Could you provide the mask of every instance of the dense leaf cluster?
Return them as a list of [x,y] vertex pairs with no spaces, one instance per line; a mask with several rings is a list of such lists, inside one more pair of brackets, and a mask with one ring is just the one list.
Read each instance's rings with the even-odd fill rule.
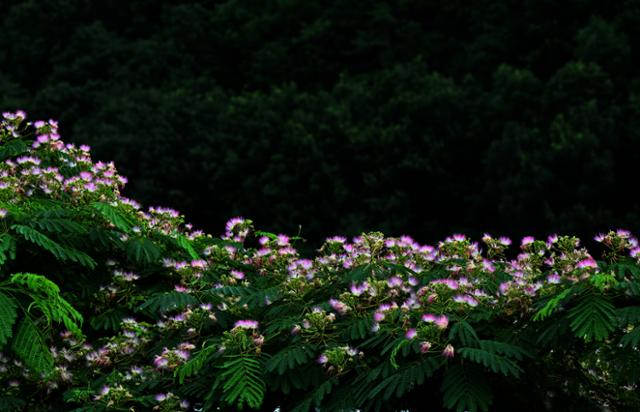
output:
[[295,233],[302,224],[302,235],[318,247],[323,237],[337,232],[352,235],[373,227],[395,236],[408,231],[424,241],[434,242],[456,229],[478,238],[484,229],[506,234],[533,233],[540,236],[555,230],[586,237],[612,226],[639,230],[640,202],[622,193],[635,184],[635,165],[640,161],[639,90],[640,4],[635,0],[612,2],[572,0],[562,5],[547,0],[462,2],[396,1],[207,1],[134,0],[123,3],[70,0],[5,0],[0,21],[0,107],[23,107],[38,115],[60,117],[70,140],[92,145],[99,159],[114,160],[132,181],[128,194],[143,202],[172,205],[187,213],[199,226],[214,231],[223,224],[223,216],[246,215],[264,223],[267,230]]
[[517,256],[509,254],[510,238],[483,235],[483,246],[457,233],[433,246],[419,244],[409,237],[385,237],[380,233],[367,233],[350,240],[339,236],[327,239],[312,259],[302,258],[294,246],[301,239],[254,230],[251,220],[233,218],[220,239],[192,229],[175,210],[156,207],[145,210],[119,193],[125,181],[110,163],[92,162],[88,148],[62,143],[55,121],[27,123],[23,112],[3,114],[0,142],[3,149],[0,177],[0,410],[149,411],[261,409],[267,411],[425,410],[476,411],[526,409],[535,410],[628,411],[640,403],[640,249],[637,239],[624,229],[601,234],[594,239],[604,247],[599,261],[575,237],[551,235],[545,240],[523,237]]

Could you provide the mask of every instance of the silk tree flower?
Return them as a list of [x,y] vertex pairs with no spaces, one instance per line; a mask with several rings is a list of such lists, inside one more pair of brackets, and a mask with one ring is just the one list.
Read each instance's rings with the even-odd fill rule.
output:
[[560,283],[561,279],[559,275],[556,273],[554,273],[547,276],[547,282],[551,284],[556,284]]
[[582,269],[595,269],[598,267],[596,261],[591,257],[585,258],[587,259],[582,260],[577,264],[577,268]]
[[446,329],[448,326],[449,320],[447,316],[445,315],[436,316],[436,315],[428,313],[422,315],[422,321],[428,323],[434,323],[438,328],[442,329]]
[[337,312],[342,315],[346,314],[349,309],[348,305],[341,301],[336,299],[330,299],[329,302],[330,306]]
[[449,358],[455,357],[454,356],[455,352],[454,348],[451,344],[447,344],[442,353],[443,356]]
[[466,295],[455,295],[453,298],[454,302],[466,304],[472,307],[474,307],[478,305],[478,303],[475,299],[470,296]]
[[0,208],[0,219],[5,218],[7,216],[8,212],[6,209],[4,209]]
[[426,353],[430,350],[431,346],[432,346],[430,342],[426,341],[424,341],[420,343],[420,349],[421,353]]
[[417,334],[417,330],[415,328],[412,328],[408,329],[405,335],[406,339],[407,339],[411,340],[415,338]]
[[239,320],[235,322],[234,327],[234,328],[249,329],[257,329],[259,325],[258,321],[254,320]]
[[238,280],[242,280],[245,278],[245,274],[243,272],[236,270],[231,270],[230,273],[232,277]]

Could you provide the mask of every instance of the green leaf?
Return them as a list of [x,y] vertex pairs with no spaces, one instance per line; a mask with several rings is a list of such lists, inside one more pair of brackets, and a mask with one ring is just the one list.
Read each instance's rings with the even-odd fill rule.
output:
[[154,294],[145,302],[138,307],[136,311],[141,311],[152,314],[167,312],[173,310],[181,310],[190,305],[196,305],[200,302],[195,297],[189,294],[175,291],[171,291],[169,292],[165,292]]
[[12,349],[25,364],[29,368],[37,373],[42,373],[46,374],[53,370],[54,362],[52,355],[43,337],[29,316],[25,316],[22,320],[12,343]]
[[135,226],[135,220],[128,216],[117,207],[112,205],[108,203],[100,202],[94,202],[91,206],[99,212],[103,217],[117,228],[126,233],[130,233],[131,229]]
[[446,408],[454,409],[458,412],[463,412],[488,411],[492,400],[492,395],[486,378],[480,368],[472,365],[453,365],[446,370],[442,384],[441,389],[443,393],[443,403]]
[[69,247],[62,246],[45,235],[34,229],[28,226],[15,224],[10,227],[22,236],[27,240],[39,246],[53,254],[59,260],[76,262],[82,265],[93,269],[98,265],[88,254]]
[[287,347],[277,353],[268,360],[265,365],[267,371],[272,372],[276,371],[279,375],[283,375],[286,371],[294,369],[306,363],[311,359],[315,357],[314,347],[307,345],[302,345],[300,346]]
[[2,292],[0,292],[0,348],[2,348],[13,334],[13,324],[15,323],[17,316],[17,305],[14,299]]
[[18,273],[11,276],[10,283],[21,286],[25,288],[20,291],[29,295],[33,300],[32,306],[34,306],[41,310],[49,322],[53,321],[64,324],[66,328],[80,338],[82,334],[80,327],[83,321],[82,315],[67,301],[60,295],[60,291],[57,285],[43,276],[30,273]]
[[141,237],[133,237],[126,242],[126,251],[129,258],[139,263],[150,264],[158,260],[161,255],[160,249],[156,246],[154,242],[149,239]]
[[640,306],[627,306],[629,307],[620,308],[616,310],[616,314],[620,325],[624,327],[628,324],[634,324],[640,322]]
[[368,399],[373,399],[382,393],[382,399],[388,400],[393,397],[400,398],[404,395],[425,382],[426,378],[432,376],[435,372],[444,362],[443,358],[436,358],[432,357],[402,367],[392,374],[384,379],[367,393]]
[[116,308],[113,308],[97,315],[91,317],[90,322],[91,327],[96,330],[105,330],[116,331],[120,329],[122,320],[126,315],[126,312]]
[[29,146],[24,140],[20,139],[15,139],[7,141],[3,141],[0,147],[0,161],[3,161],[13,157],[18,156],[27,152],[29,148]]
[[198,373],[211,357],[218,352],[219,346],[212,344],[203,348],[199,351],[189,360],[174,371],[174,377],[178,377],[179,383],[182,385],[187,377],[190,377]]
[[463,358],[468,359],[476,363],[481,364],[489,368],[494,372],[503,374],[506,376],[513,375],[511,376],[519,377],[522,370],[515,362],[507,358],[483,349],[473,348],[461,348],[457,351]]
[[456,338],[465,346],[470,347],[475,347],[479,345],[479,339],[474,329],[466,320],[460,320],[455,322],[451,328],[449,335],[449,339],[452,340]]
[[266,388],[265,383],[262,378],[262,373],[263,365],[255,355],[245,354],[228,357],[221,367],[222,371],[218,376],[210,392],[207,397],[211,402],[217,388],[221,386],[223,394],[223,402],[229,406],[234,406],[238,409],[242,409],[245,404],[254,409],[258,409],[262,404]]
[[557,295],[548,300],[544,307],[543,307],[534,315],[533,320],[535,321],[539,321],[551,316],[551,314],[558,310],[561,303],[574,289],[570,288],[566,289]]
[[201,258],[191,244],[191,242],[188,238],[183,235],[179,234],[176,238],[176,242],[177,242],[179,246],[189,253],[190,257],[195,260]]
[[16,243],[15,238],[8,233],[2,233],[0,236],[0,266],[4,265],[8,258],[15,259],[16,255]]
[[88,229],[82,225],[72,220],[67,219],[55,218],[46,218],[48,219],[34,220],[29,221],[29,226],[33,227],[37,227],[46,231],[56,233],[62,233],[85,234],[88,232]]
[[10,396],[2,396],[0,399],[0,412],[10,412],[23,411],[25,406],[26,406],[26,402],[22,399]]
[[620,341],[620,343],[624,348],[629,347],[638,348],[640,344],[640,326],[636,326],[634,329],[624,335]]
[[371,316],[366,316],[359,318],[353,319],[344,330],[344,334],[345,338],[349,339],[354,340],[364,339],[370,332],[373,324]]
[[316,408],[321,405],[322,401],[327,395],[331,393],[333,389],[339,382],[336,377],[332,377],[316,387],[316,389],[312,392],[299,404],[295,408],[290,411],[293,412],[309,412],[312,408]]
[[604,296],[594,293],[587,293],[582,296],[577,305],[569,311],[570,326],[575,335],[587,341],[594,340],[603,340],[607,338],[610,332],[614,330],[616,325],[616,315],[615,308]]

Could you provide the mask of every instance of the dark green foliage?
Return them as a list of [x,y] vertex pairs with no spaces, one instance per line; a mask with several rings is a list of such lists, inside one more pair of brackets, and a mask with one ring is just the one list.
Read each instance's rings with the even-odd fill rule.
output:
[[54,365],[54,361],[52,356],[42,334],[29,316],[25,316],[21,321],[12,342],[12,349],[24,362],[27,367],[38,373],[46,373],[50,372]]
[[58,259],[65,261],[70,261],[75,262],[93,269],[96,265],[96,262],[88,255],[84,252],[73,248],[64,246],[56,242],[40,232],[30,227],[17,224],[15,224],[10,227],[27,240],[39,246],[52,254]]
[[111,205],[104,203],[96,202],[91,205],[106,219],[117,228],[123,232],[128,233],[131,229],[135,222],[129,217],[124,214],[117,208]]
[[181,310],[188,306],[193,306],[197,304],[198,300],[189,294],[175,291],[163,292],[152,295],[141,305],[136,309],[139,311],[143,311],[152,314],[169,312],[167,311]]
[[[640,17],[634,2],[569,1],[561,11],[549,3],[448,2],[442,3],[372,1],[365,8],[352,1],[224,2],[183,2],[135,0],[116,6],[109,3],[95,8],[81,2],[32,0],[3,2],[0,47],[0,106],[61,119],[65,133],[78,143],[91,143],[98,159],[115,160],[131,183],[126,192],[144,203],[173,205],[213,234],[228,216],[244,214],[274,231],[295,232],[302,224],[302,236],[316,245],[321,238],[337,233],[355,234],[374,228],[393,234],[409,232],[428,241],[457,230],[480,235],[483,230],[512,233],[560,231],[591,235],[607,225],[639,229],[640,204],[630,197],[621,203],[609,201],[634,183],[634,165],[638,163],[640,77],[633,69],[638,63]],[[16,155],[25,149],[22,140],[13,140],[0,156]],[[415,186],[414,181],[430,182],[427,188]],[[124,221],[112,222],[126,232]]]
[[133,237],[126,242],[126,251],[129,258],[139,263],[147,264],[147,265],[155,262],[160,258],[161,254],[160,250],[152,240],[142,237]]
[[569,311],[569,317],[571,320],[570,326],[572,330],[577,336],[587,340],[604,340],[616,326],[616,315],[615,308],[609,300],[604,297],[590,293],[586,293],[580,297],[575,307]]
[[326,395],[330,394],[333,390],[338,382],[338,379],[334,378],[331,378],[322,383],[309,394],[306,399],[295,407],[291,412],[307,412],[311,410],[321,404]]
[[13,334],[13,325],[17,317],[17,306],[15,300],[4,293],[0,292],[0,348],[6,344],[9,338],[11,338]]
[[479,345],[479,339],[475,331],[471,325],[467,321],[461,320],[455,323],[451,328],[449,333],[450,339],[458,339],[462,345],[469,347],[475,347]]
[[127,313],[119,309],[110,309],[102,313],[101,313],[91,317],[90,322],[89,322],[92,328],[98,330],[103,330],[116,331],[120,328],[122,319]]
[[222,401],[226,404],[242,410],[245,404],[251,408],[257,409],[261,406],[265,392],[265,383],[262,377],[262,370],[263,366],[259,358],[248,355],[237,355],[239,356],[226,357],[211,391],[207,397],[207,404],[211,404],[214,402],[219,402],[215,394],[218,389],[222,389]]
[[24,400],[17,398],[8,396],[0,397],[0,411],[7,412],[11,412],[22,409],[26,404]]
[[267,372],[275,372],[280,375],[283,375],[286,371],[295,369],[297,366],[305,364],[312,358],[316,356],[316,352],[314,347],[307,345],[303,345],[299,346],[294,346],[286,348],[269,358],[265,365]]
[[468,410],[481,411],[488,411],[492,401],[492,395],[483,372],[478,367],[470,366],[453,365],[446,370],[442,384],[443,402],[445,407],[461,412]]
[[0,148],[0,162],[5,160],[24,153],[28,150],[28,144],[24,140],[20,139],[15,139],[3,144]]
[[443,363],[442,359],[434,358],[429,358],[404,366],[385,378],[377,385],[371,389],[366,395],[368,399],[375,399],[379,397],[386,401],[396,398],[401,398],[407,393],[423,384],[426,378],[431,377],[433,374]]

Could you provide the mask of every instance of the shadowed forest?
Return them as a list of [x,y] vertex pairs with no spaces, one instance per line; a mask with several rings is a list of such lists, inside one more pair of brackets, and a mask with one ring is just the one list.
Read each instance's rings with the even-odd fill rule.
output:
[[214,231],[233,215],[249,217],[265,229],[299,234],[316,247],[323,238],[337,233],[355,235],[364,230],[380,230],[390,235],[410,233],[422,241],[434,241],[459,230],[476,238],[486,231],[509,235],[567,233],[590,238],[595,232],[618,226],[638,231],[640,204],[632,198],[640,155],[640,74],[637,70],[640,44],[640,2],[569,1],[560,8],[555,1],[455,2],[407,1],[158,1],[4,0],[0,22],[0,107],[25,109],[32,117],[58,118],[65,139],[91,146],[97,160],[114,161],[131,182],[124,193],[148,205],[161,204],[177,208],[198,227]]

